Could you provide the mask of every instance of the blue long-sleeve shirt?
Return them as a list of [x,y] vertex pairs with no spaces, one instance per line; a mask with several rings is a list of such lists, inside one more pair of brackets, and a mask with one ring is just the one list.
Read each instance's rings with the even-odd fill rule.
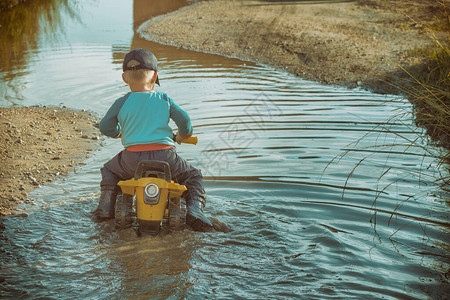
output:
[[177,105],[167,94],[157,91],[151,91],[147,92],[131,92],[116,100],[100,122],[100,130],[104,135],[115,138],[121,136],[122,143],[125,148],[135,145],[158,144],[175,145],[173,139],[173,132],[169,125],[170,118],[175,122],[181,135],[188,136],[192,133],[193,128],[188,114]]

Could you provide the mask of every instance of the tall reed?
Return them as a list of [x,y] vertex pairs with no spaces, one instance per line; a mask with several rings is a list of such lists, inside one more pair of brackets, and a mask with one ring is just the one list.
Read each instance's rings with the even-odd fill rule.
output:
[[[412,51],[411,54],[420,58],[421,64],[414,66],[401,66],[406,76],[389,77],[386,82],[405,95],[413,105],[414,121],[418,126],[426,129],[427,136],[419,128],[409,127],[414,134],[412,138],[398,133],[391,129],[390,124],[400,123],[407,126],[410,120],[411,113],[409,107],[381,125],[383,131],[398,136],[395,143],[384,143],[368,146],[368,148],[387,152],[398,146],[403,147],[405,151],[412,148],[421,148],[424,154],[420,164],[420,170],[406,171],[405,178],[412,176],[418,178],[419,182],[434,183],[446,196],[450,190],[450,48],[450,9],[448,1],[438,1],[441,8],[432,22],[422,24],[427,34],[433,42],[432,46]],[[372,205],[373,215],[371,221],[376,227],[377,203],[381,196],[404,178],[400,175],[396,180],[384,186],[377,184],[376,191]],[[372,153],[359,160],[349,172],[344,184],[341,197],[344,198],[347,187],[356,170],[370,161]],[[416,195],[401,195],[402,199],[391,212],[391,218],[398,213],[404,203],[418,197],[426,197],[429,191],[424,191]],[[379,175],[378,181],[389,174],[398,171],[386,160],[383,170]],[[332,164],[338,164],[340,160],[352,152],[344,151],[329,162],[323,172]],[[375,130],[373,132],[369,132],[360,139],[347,147],[351,149],[358,148],[360,140],[367,138],[372,134],[377,134]],[[384,141],[381,135],[378,141]],[[436,172],[427,172],[432,168]]]
[[[416,50],[414,54],[420,57],[423,62],[422,64],[408,69],[404,68],[404,71],[409,75],[407,80],[397,85],[401,90],[407,94],[415,109],[416,123],[420,126],[425,127],[431,138],[442,146],[450,150],[450,39],[450,8],[448,2],[441,1],[440,6],[439,15],[436,15],[432,24],[423,24],[427,34],[433,42],[433,46],[428,47]],[[447,152],[445,159],[449,159],[449,153]],[[440,38],[437,37],[437,31],[440,35]]]

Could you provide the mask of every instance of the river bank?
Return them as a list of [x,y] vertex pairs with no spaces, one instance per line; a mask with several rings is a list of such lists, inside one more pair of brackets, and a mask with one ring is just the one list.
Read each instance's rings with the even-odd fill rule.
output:
[[0,108],[0,157],[1,163],[0,170],[0,216],[7,216],[15,212],[15,207],[22,202],[32,203],[32,199],[28,199],[28,193],[38,186],[48,183],[77,168],[98,145],[98,129],[93,126],[98,121],[93,115],[85,111],[76,111],[64,108],[50,107],[22,107],[18,108]]
[[140,27],[139,33],[147,39],[194,50],[220,54],[258,62],[284,69],[301,77],[329,84],[337,84],[352,87],[361,86],[379,92],[393,92],[392,86],[386,83],[386,79],[407,76],[401,68],[421,64],[421,58],[415,55],[415,50],[430,46],[433,42],[426,34],[424,25],[433,21],[440,8],[436,1],[300,1],[232,1],[215,0],[198,2],[188,7],[169,14],[151,19]]

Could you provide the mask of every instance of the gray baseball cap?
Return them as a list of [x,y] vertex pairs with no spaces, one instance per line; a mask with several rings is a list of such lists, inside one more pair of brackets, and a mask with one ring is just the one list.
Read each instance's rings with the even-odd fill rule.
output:
[[[157,60],[153,53],[145,49],[136,49],[127,53],[124,59],[123,64],[123,71],[129,70],[146,69],[158,71]],[[159,75],[156,80],[156,84],[160,85],[159,82]],[[139,63],[131,63],[132,59]]]

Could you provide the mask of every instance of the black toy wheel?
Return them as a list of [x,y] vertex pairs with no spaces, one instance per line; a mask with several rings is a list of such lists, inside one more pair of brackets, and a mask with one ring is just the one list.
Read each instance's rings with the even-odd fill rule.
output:
[[115,215],[115,225],[116,229],[123,229],[130,228],[132,225],[133,221],[132,214],[133,196],[126,194],[119,193],[116,198]]
[[169,229],[171,232],[176,231],[180,231],[184,229],[186,224],[186,205],[184,200],[182,199],[170,199],[169,202]]

